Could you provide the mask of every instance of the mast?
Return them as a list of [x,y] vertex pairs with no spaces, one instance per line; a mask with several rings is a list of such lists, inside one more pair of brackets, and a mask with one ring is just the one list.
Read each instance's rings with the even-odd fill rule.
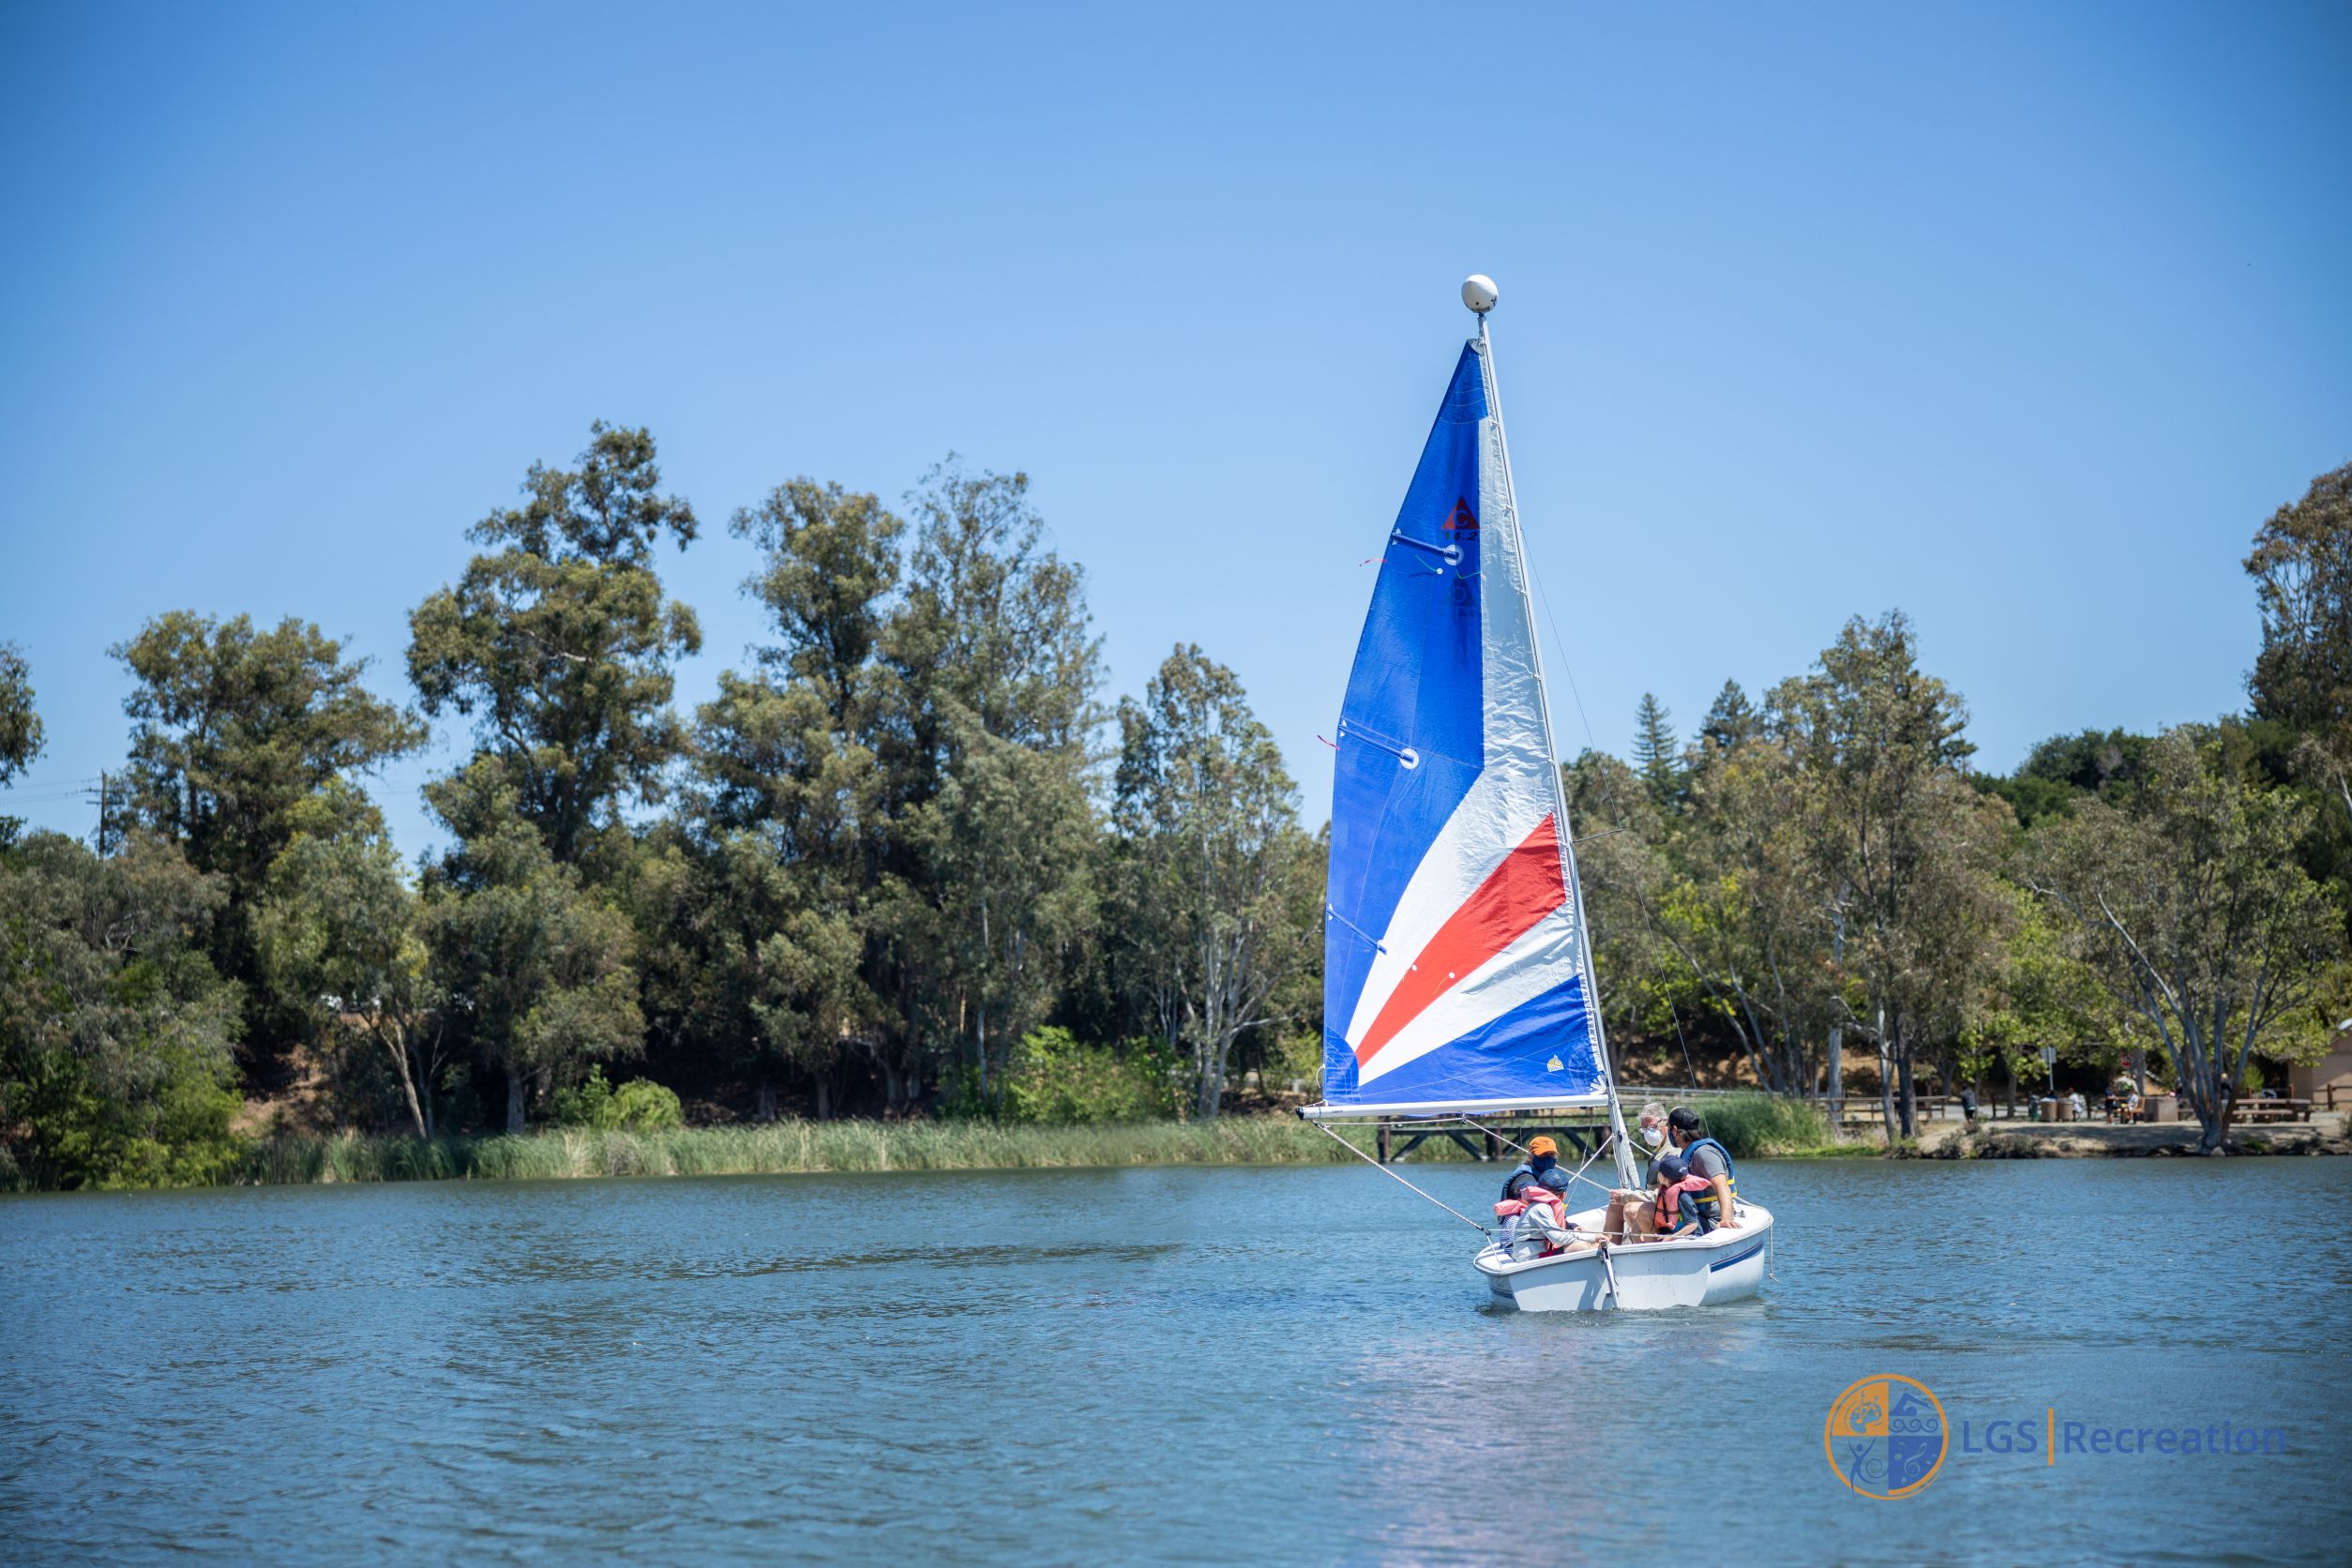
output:
[[1484,368],[1487,400],[1493,412],[1499,468],[1507,503],[1508,523],[1524,579],[1512,586],[1527,604],[1530,645],[1532,651],[1544,749],[1550,761],[1549,779],[1554,801],[1562,873],[1575,898],[1576,933],[1594,1051],[1601,1065],[1620,1186],[1633,1187],[1640,1184],[1623,1122],[1612,1061],[1607,1048],[1589,928],[1589,909],[1584,899],[1574,851],[1574,836],[1552,725],[1541,645],[1532,612],[1531,571],[1517,508],[1487,319],[1500,295],[1492,280],[1475,274],[1461,287],[1464,303],[1477,316],[1478,349]]

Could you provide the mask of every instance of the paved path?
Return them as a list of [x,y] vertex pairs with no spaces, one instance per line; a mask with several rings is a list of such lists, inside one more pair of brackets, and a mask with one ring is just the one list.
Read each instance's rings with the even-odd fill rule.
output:
[[[2200,1134],[2194,1122],[2126,1125],[2099,1123],[2043,1123],[2003,1121],[1984,1123],[1984,1141],[1998,1148],[2005,1146],[2027,1157],[2122,1155],[2194,1152]],[[2233,1127],[2230,1142],[2239,1152],[2280,1153],[2352,1153],[2352,1140],[2346,1139],[2345,1112],[2317,1112],[2310,1123],[2275,1123]],[[1918,1146],[1922,1154],[1936,1154],[1968,1135],[1962,1123],[1940,1122],[1922,1125]]]

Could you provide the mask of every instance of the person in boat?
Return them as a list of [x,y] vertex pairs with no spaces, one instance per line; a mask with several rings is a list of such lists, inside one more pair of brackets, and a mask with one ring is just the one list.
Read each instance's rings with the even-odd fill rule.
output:
[[1654,1184],[1656,1160],[1664,1153],[1670,1151],[1666,1142],[1668,1109],[1663,1103],[1653,1101],[1644,1105],[1638,1114],[1636,1135],[1639,1140],[1641,1156],[1649,1162],[1648,1178]]
[[[1614,1241],[1643,1233],[1651,1212],[1651,1195],[1648,1188],[1612,1189],[1602,1234]],[[1646,1166],[1646,1181],[1654,1187],[1658,1159],[1671,1150],[1666,1146],[1668,1108],[1655,1101],[1645,1104],[1638,1112],[1636,1134]]]
[[1502,1244],[1510,1256],[1518,1260],[1557,1254],[1576,1244],[1576,1235],[1570,1224],[1563,1196],[1537,1180],[1522,1184],[1520,1197],[1498,1202],[1495,1212],[1503,1221]]
[[1661,1240],[1681,1235],[1706,1235],[1719,1226],[1713,1183],[1693,1172],[1683,1156],[1668,1153],[1657,1161],[1654,1230],[1646,1240]]
[[1713,1225],[1723,1229],[1738,1229],[1734,1167],[1727,1150],[1718,1141],[1706,1135],[1697,1113],[1688,1107],[1676,1107],[1667,1116],[1667,1136],[1679,1156],[1688,1168],[1687,1175],[1705,1180],[1712,1189]]
[[1532,1183],[1564,1195],[1570,1184],[1569,1174],[1558,1168],[1558,1143],[1550,1136],[1539,1135],[1529,1141],[1527,1159],[1510,1174],[1503,1186],[1502,1201],[1518,1201],[1526,1196],[1525,1189]]

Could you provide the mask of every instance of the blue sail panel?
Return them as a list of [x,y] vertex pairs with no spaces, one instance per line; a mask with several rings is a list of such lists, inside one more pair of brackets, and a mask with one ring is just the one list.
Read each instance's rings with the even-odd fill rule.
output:
[[1334,1107],[1591,1099],[1605,1093],[1581,957],[1581,910],[1569,867],[1501,434],[1482,342],[1464,347],[1383,554],[1342,710],[1335,771],[1326,922],[1324,1103]]

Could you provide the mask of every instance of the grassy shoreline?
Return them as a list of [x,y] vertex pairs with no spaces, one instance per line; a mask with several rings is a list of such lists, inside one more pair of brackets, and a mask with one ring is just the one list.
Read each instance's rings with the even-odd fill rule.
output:
[[[1108,1168],[1192,1165],[1334,1165],[1357,1158],[1318,1127],[1287,1114],[1250,1114],[1208,1121],[1089,1124],[1004,1124],[962,1121],[785,1121],[765,1124],[641,1132],[553,1128],[515,1135],[453,1136],[428,1140],[399,1134],[283,1135],[253,1140],[228,1162],[216,1184],[259,1185],[434,1181],[556,1180],[621,1177]],[[1708,1104],[1709,1127],[1740,1157],[1878,1154],[1877,1143],[1839,1141],[1816,1107],[1745,1095]],[[1448,1139],[1431,1139],[1412,1153],[1411,1164],[1467,1162],[1470,1156]],[[1349,1128],[1349,1142],[1369,1153],[1373,1142],[1368,1128]]]
[[[1348,1163],[1357,1157],[1316,1127],[1288,1114],[1219,1117],[1216,1121],[1090,1124],[998,1124],[977,1122],[783,1121],[762,1125],[640,1132],[553,1129],[533,1133],[426,1140],[393,1134],[279,1138],[256,1144],[231,1180],[245,1184],[439,1180],[519,1180],[650,1176],[1108,1168],[1184,1165],[1324,1165]],[[1877,1153],[1874,1145],[1837,1142],[1817,1108],[1756,1096],[1710,1104],[1710,1125],[1737,1156]],[[1469,1160],[1451,1140],[1432,1139],[1413,1153],[1416,1164]],[[1349,1129],[1350,1141],[1369,1153],[1372,1140],[1364,1129]]]

